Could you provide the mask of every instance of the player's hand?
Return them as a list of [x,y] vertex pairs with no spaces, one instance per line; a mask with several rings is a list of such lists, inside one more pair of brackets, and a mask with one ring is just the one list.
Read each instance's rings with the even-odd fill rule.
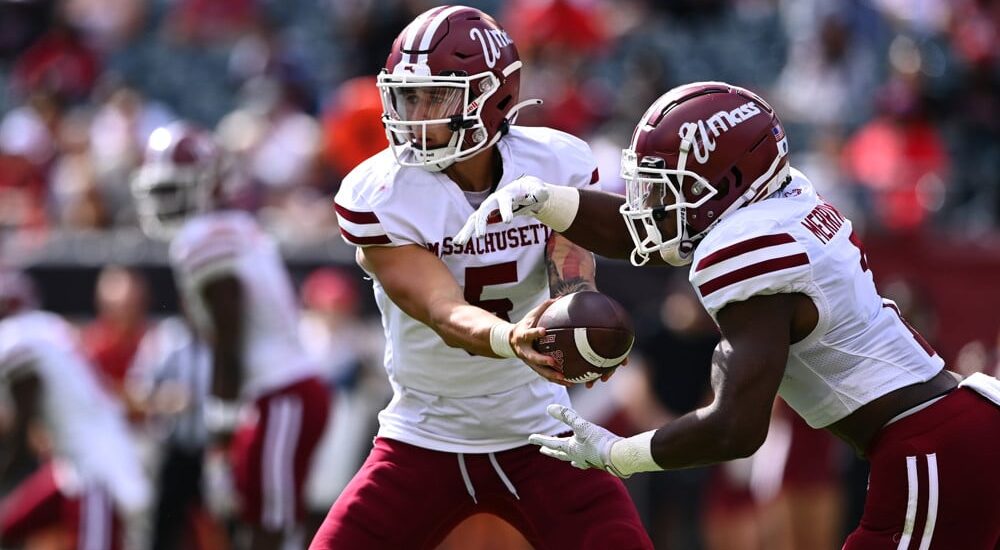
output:
[[569,437],[555,437],[538,434],[529,435],[529,443],[539,445],[542,454],[568,462],[573,466],[581,469],[596,468],[622,477],[610,467],[610,451],[613,444],[622,438],[599,426],[580,417],[573,409],[557,404],[550,404],[546,409],[548,414],[566,424],[572,429],[573,435]]
[[226,519],[234,517],[239,509],[239,500],[234,481],[232,468],[225,450],[221,448],[214,448],[206,451],[203,465],[202,490],[209,512],[216,518]]
[[599,379],[590,381],[585,383],[586,389],[591,389],[598,381],[603,382],[607,382],[614,374],[618,369],[618,368],[626,366],[628,363],[628,357],[626,357],[621,364],[602,375]]
[[534,216],[548,199],[549,195],[547,183],[533,176],[521,176],[489,196],[469,218],[464,226],[454,238],[454,242],[460,246],[466,244],[471,238],[484,236],[488,222],[499,212],[500,220],[504,223],[510,223],[515,216]]
[[548,355],[541,353],[534,348],[534,342],[545,335],[545,329],[536,326],[538,319],[547,308],[556,300],[548,299],[529,311],[520,321],[516,323],[510,337],[511,344],[516,356],[524,362],[537,373],[551,382],[566,386],[571,385],[558,368],[558,364],[554,358]]

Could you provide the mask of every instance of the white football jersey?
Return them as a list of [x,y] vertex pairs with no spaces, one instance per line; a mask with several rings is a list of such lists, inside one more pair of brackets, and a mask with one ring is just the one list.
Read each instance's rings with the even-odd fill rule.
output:
[[[464,289],[466,301],[515,322],[550,296],[544,248],[551,230],[531,217],[515,217],[511,224],[491,225],[486,235],[459,247],[452,240],[475,210],[462,190],[446,175],[398,165],[388,149],[361,164],[345,178],[335,200],[342,237],[354,246],[386,246],[419,245],[439,257]],[[432,449],[453,452],[492,452],[524,445],[530,433],[558,433],[564,429],[544,412],[548,403],[569,403],[564,387],[547,382],[519,360],[473,356],[462,349],[449,347],[431,328],[407,315],[389,299],[376,277],[373,284],[377,303],[381,311],[386,342],[384,364],[396,395],[380,416],[380,435]],[[567,134],[546,128],[515,127],[497,143],[504,167],[498,189],[522,175],[533,175],[553,184],[586,187],[597,182],[596,163],[585,143]]]
[[25,372],[35,373],[41,381],[41,413],[52,436],[56,457],[68,461],[85,481],[98,482],[109,490],[119,507],[129,512],[145,507],[151,497],[151,488],[142,470],[137,449],[129,434],[123,413],[116,401],[106,394],[96,378],[93,368],[79,350],[74,330],[59,317],[48,312],[28,311],[0,320],[0,378],[15,378]]
[[202,294],[203,284],[221,276],[233,275],[241,282],[244,296],[243,371],[242,395],[250,398],[316,374],[318,370],[306,354],[299,338],[299,312],[293,286],[275,241],[262,231],[255,220],[247,213],[235,211],[221,211],[203,214],[187,221],[170,245],[170,259],[185,306],[199,332],[209,341],[214,328]]
[[792,345],[778,394],[814,428],[825,427],[843,418],[865,404],[899,388],[929,380],[944,368],[943,360],[900,317],[894,303],[879,296],[862,250],[853,234],[851,222],[822,200],[802,173],[792,169],[792,180],[785,188],[765,200],[737,211],[714,227],[696,249],[689,277],[703,304],[714,319],[725,305],[758,295],[801,293],[811,297],[819,313],[818,325],[808,337]]

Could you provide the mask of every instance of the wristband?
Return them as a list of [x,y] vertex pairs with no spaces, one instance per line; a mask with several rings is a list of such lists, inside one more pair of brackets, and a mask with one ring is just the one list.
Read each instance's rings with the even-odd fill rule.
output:
[[220,399],[210,398],[206,400],[204,407],[204,414],[205,426],[209,433],[231,432],[234,431],[240,420],[241,406],[239,402],[235,401],[227,401]]
[[502,321],[493,325],[490,330],[490,346],[493,352],[497,355],[504,358],[510,358],[517,357],[510,342],[510,337],[515,325],[511,323]]
[[569,228],[578,213],[580,198],[580,194],[577,188],[553,185],[547,185],[548,198],[542,205],[534,217],[547,226],[557,232],[562,232]]
[[621,439],[612,444],[607,465],[609,470],[619,477],[626,478],[637,472],[647,472],[664,470],[653,459],[651,449],[651,441],[656,430],[651,430],[631,437]]

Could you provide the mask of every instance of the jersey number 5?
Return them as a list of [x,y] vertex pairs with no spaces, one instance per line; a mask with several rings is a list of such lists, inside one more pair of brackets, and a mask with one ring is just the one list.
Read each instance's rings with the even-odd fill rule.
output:
[[464,298],[470,304],[490,312],[502,319],[510,321],[509,315],[513,308],[513,304],[510,299],[504,298],[485,300],[481,299],[483,291],[486,286],[518,282],[516,262],[506,262],[493,265],[478,267],[469,267],[465,269],[465,277]]

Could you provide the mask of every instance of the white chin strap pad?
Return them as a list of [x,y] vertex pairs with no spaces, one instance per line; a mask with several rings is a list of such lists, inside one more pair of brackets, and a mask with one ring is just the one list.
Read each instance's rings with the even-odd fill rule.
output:
[[664,261],[673,266],[684,266],[690,264],[693,259],[693,254],[682,255],[676,246],[671,247],[660,249],[660,256]]

